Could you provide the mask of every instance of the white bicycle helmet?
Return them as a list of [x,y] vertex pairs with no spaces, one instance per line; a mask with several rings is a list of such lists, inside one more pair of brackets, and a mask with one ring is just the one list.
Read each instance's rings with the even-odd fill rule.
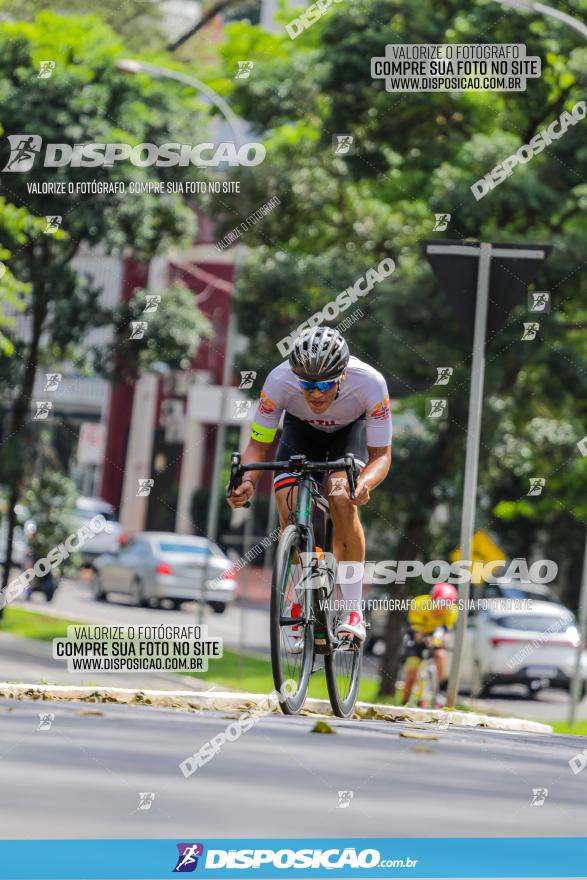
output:
[[289,363],[292,370],[299,378],[308,381],[322,381],[334,379],[339,377],[348,364],[350,355],[348,345],[340,333],[334,328],[319,326],[306,329],[297,337],[289,357]]

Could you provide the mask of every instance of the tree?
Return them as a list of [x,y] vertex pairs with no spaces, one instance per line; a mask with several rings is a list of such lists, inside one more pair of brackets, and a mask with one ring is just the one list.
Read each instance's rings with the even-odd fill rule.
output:
[[[170,168],[129,166],[114,162],[110,167],[44,167],[38,156],[29,172],[3,173],[4,195],[0,217],[0,249],[11,252],[8,264],[24,295],[24,311],[29,323],[29,335],[12,334],[15,357],[0,359],[10,417],[3,452],[3,479],[10,484],[8,547],[3,586],[8,580],[16,504],[22,491],[27,445],[33,441],[28,419],[35,373],[41,365],[54,369],[65,363],[92,366],[79,348],[88,329],[110,324],[118,315],[119,336],[125,319],[124,306],[115,313],[98,306],[98,292],[90,279],[76,271],[72,261],[81,248],[101,248],[105,254],[131,254],[137,259],[147,259],[174,244],[187,245],[195,233],[194,214],[178,195],[142,193],[126,197],[116,190],[92,195],[76,192],[77,184],[89,184],[96,178],[107,185],[125,182],[131,167],[133,180],[170,180]],[[2,134],[36,133],[45,144],[167,143],[172,138],[185,144],[193,140],[194,120],[203,120],[191,90],[151,81],[145,76],[127,77],[114,66],[125,50],[111,30],[96,17],[72,18],[42,12],[33,23],[0,25],[0,82]],[[136,346],[135,365],[137,371],[157,360],[176,366],[192,355],[205,326],[192,302],[178,286],[162,293],[162,307],[151,323],[151,334]],[[38,79],[39,63],[49,58],[56,63],[50,76]],[[52,234],[46,234],[47,216],[63,218],[60,227]],[[174,169],[174,180],[194,177],[194,169]],[[12,162],[4,139],[0,148],[2,165]],[[172,342],[169,320],[182,321]],[[134,315],[142,302],[139,293],[129,308]],[[103,360],[116,360],[116,345]],[[42,189],[54,187],[48,197]]]
[[[280,206],[251,228],[244,240],[252,249],[239,281],[237,302],[239,326],[252,340],[242,367],[269,370],[281,359],[275,343],[386,255],[397,263],[395,274],[360,303],[364,315],[347,332],[352,351],[377,366],[391,380],[403,379],[410,393],[396,405],[395,416],[417,418],[421,430],[401,432],[395,444],[392,473],[364,513],[369,538],[399,558],[446,558],[458,539],[470,368],[468,347],[419,250],[417,240],[432,237],[435,211],[453,215],[446,236],[501,241],[552,242],[553,252],[537,284],[554,292],[556,311],[544,321],[535,345],[519,342],[526,305],[518,307],[489,347],[480,471],[480,517],[484,525],[506,535],[509,546],[526,554],[542,529],[542,545],[561,539],[560,553],[577,554],[576,534],[566,542],[561,524],[560,505],[579,528],[580,507],[575,496],[583,467],[571,442],[584,434],[585,362],[584,322],[585,272],[581,273],[586,230],[584,177],[587,160],[581,123],[570,128],[563,136],[479,202],[472,197],[470,185],[584,97],[587,52],[577,35],[551,21],[501,14],[492,4],[476,5],[463,17],[460,2],[408,4],[407,0],[357,0],[334,7],[295,41],[241,23],[230,26],[224,48],[224,71],[215,84],[230,94],[234,109],[263,134],[268,156],[260,174],[240,174],[243,195],[237,209],[222,199],[215,200],[219,237],[274,195],[279,195]],[[383,81],[370,78],[370,57],[384,55],[386,43],[482,42],[526,43],[528,54],[543,58],[542,78],[529,82],[525,93],[387,93]],[[508,531],[502,500],[511,501],[521,468],[540,467],[552,487],[535,510],[534,528],[519,529],[518,541]],[[522,428],[538,417],[570,427],[558,447],[559,470],[565,454],[575,462],[559,479],[548,434],[537,444],[527,432],[524,444],[515,444]],[[446,423],[425,422],[425,387],[433,387],[437,366],[454,366],[454,375],[445,390],[450,415]],[[381,694],[394,693],[402,615],[390,615],[387,653],[382,671]],[[353,134],[355,152],[339,157],[332,147],[337,134]],[[239,57],[256,61],[252,75],[244,81],[231,76]],[[439,504],[449,509],[448,525],[439,529],[433,515]],[[508,441],[508,457],[502,457],[502,441]],[[576,602],[578,580],[568,594]],[[518,524],[525,509],[516,507]]]
[[[100,18],[119,35],[130,49],[143,53],[148,50],[162,48],[165,43],[165,34],[163,28],[163,13],[160,3],[146,3],[142,0],[128,0],[123,4],[115,0],[102,0],[99,7]],[[44,0],[0,0],[0,13],[2,17],[17,21],[32,21],[48,7]],[[96,5],[89,0],[68,0],[67,9],[70,16],[80,16],[98,12]]]

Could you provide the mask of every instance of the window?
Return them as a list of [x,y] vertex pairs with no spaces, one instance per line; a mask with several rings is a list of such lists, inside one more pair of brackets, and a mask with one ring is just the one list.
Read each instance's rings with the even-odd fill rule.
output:
[[535,614],[524,614],[522,615],[513,615],[502,617],[496,620],[496,624],[506,629],[556,634],[566,632],[574,623],[572,616],[564,617],[558,617]]
[[115,515],[107,511],[99,510],[92,511],[85,509],[75,508],[74,514],[80,518],[88,521],[99,515],[103,516],[105,520],[113,522],[116,521]]
[[198,545],[183,543],[170,543],[167,542],[158,544],[162,553],[174,553],[198,556],[208,555],[210,551],[208,547],[204,545]]

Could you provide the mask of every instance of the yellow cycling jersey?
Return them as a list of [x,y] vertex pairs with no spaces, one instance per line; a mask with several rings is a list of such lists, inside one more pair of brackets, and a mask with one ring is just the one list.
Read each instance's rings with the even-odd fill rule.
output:
[[410,609],[408,613],[408,621],[411,629],[426,635],[431,634],[439,627],[445,627],[450,630],[454,627],[458,614],[458,609],[455,604],[445,605],[433,600],[429,594],[423,594],[412,600]]

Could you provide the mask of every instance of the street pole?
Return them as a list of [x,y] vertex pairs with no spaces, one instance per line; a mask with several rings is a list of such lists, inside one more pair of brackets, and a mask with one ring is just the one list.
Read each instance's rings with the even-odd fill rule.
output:
[[[207,523],[207,535],[209,539],[216,540],[219,514],[219,502],[218,485],[221,473],[226,434],[227,405],[236,327],[232,305],[230,303],[222,381],[220,415],[216,433],[214,458]],[[120,59],[116,64],[117,68],[125,73],[133,75],[143,73],[153,78],[171,79],[191,87],[207,97],[212,104],[219,110],[230,128],[231,134],[236,147],[240,146],[241,136],[241,122],[221,95],[213,89],[192,75],[187,75],[171,69],[138,61],[134,59]],[[241,247],[237,244],[235,251],[233,283],[236,283],[237,270]]]
[[579,703],[582,683],[582,677],[581,660],[583,652],[583,646],[587,637],[587,532],[585,547],[581,589],[580,594],[577,627],[579,632],[579,642],[576,652],[575,665],[570,694],[571,694],[570,701],[568,721],[569,726],[573,726],[575,722],[577,704]]
[[224,98],[220,94],[197,78],[191,75],[187,75],[172,69],[137,61],[133,59],[121,59],[116,62],[116,67],[123,72],[132,75],[143,73],[155,79],[169,79],[191,87],[198,92],[206,96],[210,102],[219,110],[230,128],[232,136],[236,146],[240,146],[241,132],[241,122]]
[[210,497],[208,511],[206,534],[209,539],[215,541],[217,537],[220,501],[220,488],[219,484],[221,475],[223,458],[226,440],[226,426],[229,385],[231,375],[235,332],[235,319],[231,304],[227,333],[223,367],[219,423],[216,428],[214,457],[210,487]]
[[[517,246],[509,244],[440,242],[421,241],[422,248],[457,315],[466,317],[465,324],[467,336],[473,331],[471,377],[460,542],[461,560],[470,559],[474,531],[485,363],[485,338],[488,326],[494,332],[504,326],[510,311],[527,288],[550,251],[548,246]],[[471,572],[469,571],[466,583],[458,586],[460,604],[447,696],[447,705],[453,707],[457,698],[460,669],[467,622]],[[515,273],[508,272],[507,284],[504,289],[503,270],[510,260],[514,261]],[[462,268],[457,268],[461,259],[466,262]],[[474,270],[471,264],[471,258],[475,259]]]
[[[469,406],[460,542],[461,559],[470,559],[475,521],[476,503],[485,365],[485,345],[491,264],[491,244],[481,242],[478,269]],[[447,693],[447,707],[454,707],[457,698],[461,660],[468,616],[468,602],[470,595],[470,571],[464,584],[459,584],[460,609],[457,619],[452,660]]]
[[531,0],[494,0],[499,4],[525,13],[535,12],[561,21],[569,26],[585,37],[587,37],[587,26],[580,20],[575,17],[561,11],[545,4]]

